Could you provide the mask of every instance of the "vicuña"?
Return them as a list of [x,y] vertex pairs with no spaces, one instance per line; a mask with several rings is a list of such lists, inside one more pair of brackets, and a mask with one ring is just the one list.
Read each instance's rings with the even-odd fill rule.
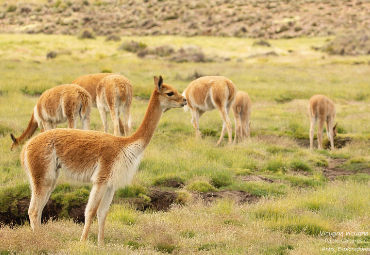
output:
[[[100,81],[106,77],[112,75],[117,75],[113,73],[97,73],[93,74],[85,75],[78,77],[71,83],[79,85],[87,90],[90,94],[92,98],[92,105],[93,107],[97,107],[97,87]],[[118,119],[120,131],[121,134],[127,135],[125,132],[125,127],[122,122],[121,119]],[[106,124],[103,119],[103,125]],[[105,128],[105,132],[107,132],[106,130]],[[114,109],[117,110],[119,109]]]
[[[118,136],[121,135],[119,123],[123,124],[123,134],[125,136],[129,135],[131,127],[131,118],[130,111],[132,100],[133,93],[132,90],[132,86],[129,80],[125,77],[121,75],[109,75],[100,80],[97,86],[96,91],[97,96],[96,99],[98,108],[102,119],[105,133],[108,129],[107,120],[107,112],[110,112],[111,116],[114,126],[114,135]],[[120,114],[123,113],[123,123],[122,123],[120,119]]]
[[183,93],[183,96],[187,99],[188,105],[191,111],[192,117],[191,121],[195,129],[196,136],[197,138],[201,137],[201,133],[199,130],[199,119],[205,111],[210,111],[216,108],[218,109],[223,120],[222,133],[216,145],[220,144],[227,128],[229,144],[232,144],[232,126],[228,114],[230,110],[231,106],[235,99],[237,89],[233,82],[226,77],[218,76],[205,76],[192,81],[188,86]]
[[163,112],[172,108],[179,108],[186,105],[186,99],[179,94],[172,86],[164,84],[161,75],[159,79],[154,77],[155,88],[150,98],[149,105],[141,125],[130,137],[120,137],[97,131],[87,131],[68,129],[56,129],[42,133],[31,140],[24,146],[21,156],[21,163],[29,177],[32,192],[30,206],[28,212],[32,229],[37,231],[41,226],[41,217],[42,211],[52,191],[55,187],[61,169],[63,169],[66,175],[79,181],[92,182],[93,185],[85,211],[85,223],[81,239],[86,241],[93,218],[97,215],[99,228],[98,237],[99,244],[103,244],[105,223],[109,207],[116,189],[130,183],[140,162],[143,152],[148,145],[160,120]]
[[334,125],[334,121],[336,114],[336,110],[334,104],[330,99],[323,95],[315,95],[310,98],[308,106],[309,115],[310,119],[310,149],[313,150],[313,146],[314,130],[317,119],[318,121],[318,129],[317,133],[318,143],[318,149],[323,149],[322,143],[324,122],[326,121],[326,129],[328,138],[330,141],[331,149],[334,150],[334,138],[337,133],[337,124]]
[[232,104],[232,108],[235,118],[235,131],[234,144],[245,139],[250,137],[250,117],[252,109],[252,103],[249,96],[246,92],[242,91],[238,91],[236,95],[235,101],[233,105]]
[[35,106],[29,123],[26,129],[19,138],[15,138],[13,134],[10,135],[13,142],[11,149],[13,149],[32,136],[38,127],[40,127],[41,131],[54,129],[58,124],[68,121],[68,128],[76,128],[78,116],[80,117],[82,124],[82,129],[90,129],[90,117],[92,102],[90,94],[83,88],[74,84],[66,84],[64,85],[60,85],[45,91],[40,97]]

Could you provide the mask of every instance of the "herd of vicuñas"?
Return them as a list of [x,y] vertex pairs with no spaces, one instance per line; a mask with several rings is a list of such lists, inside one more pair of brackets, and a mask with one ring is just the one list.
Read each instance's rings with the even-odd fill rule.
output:
[[[32,229],[36,232],[41,226],[41,217],[43,209],[56,185],[61,169],[71,178],[84,182],[91,182],[93,185],[85,211],[85,223],[81,239],[86,241],[93,218],[97,215],[99,228],[98,243],[103,245],[105,221],[116,189],[129,185],[137,169],[144,151],[154,134],[163,113],[172,108],[181,108],[190,109],[196,138],[200,139],[199,118],[207,111],[218,109],[223,121],[222,132],[217,144],[221,144],[227,130],[228,133],[228,144],[232,145],[232,126],[229,116],[230,108],[234,111],[235,123],[234,144],[250,137],[250,119],[252,104],[248,93],[238,90],[232,81],[222,76],[205,76],[192,81],[181,95],[175,88],[163,82],[163,77],[154,77],[154,87],[143,122],[132,134],[130,107],[131,108],[134,88],[128,78],[114,73],[98,73],[80,76],[70,84],[60,85],[45,91],[40,97],[35,106],[29,124],[23,133],[17,138],[12,134],[12,150],[30,138],[39,127],[42,132],[26,143],[21,151],[21,163],[29,178],[32,192],[28,213]],[[318,119],[318,148],[322,149],[323,126],[325,121],[327,133],[332,149],[334,148],[333,139],[337,132],[334,123],[336,113],[333,101],[322,95],[314,95],[309,101],[308,107],[311,125],[310,134],[310,148],[313,149],[313,140],[315,123]],[[92,106],[99,109],[105,132],[90,130],[90,116]],[[107,113],[109,111],[113,122],[114,135],[108,134]],[[57,125],[67,121],[69,129],[56,129]],[[83,130],[76,130],[78,116],[81,120]],[[123,120],[119,119],[122,112]]]

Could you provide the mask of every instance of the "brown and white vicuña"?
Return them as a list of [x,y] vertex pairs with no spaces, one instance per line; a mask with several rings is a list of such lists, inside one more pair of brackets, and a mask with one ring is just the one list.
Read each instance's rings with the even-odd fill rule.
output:
[[234,104],[232,105],[232,109],[234,114],[235,120],[235,131],[234,144],[245,139],[250,137],[250,117],[252,109],[252,103],[249,96],[246,92],[242,91],[238,91],[236,95]]
[[[127,136],[131,131],[131,119],[130,110],[132,99],[132,86],[130,82],[126,77],[112,73],[96,73],[94,74],[84,75],[75,79],[72,83],[77,84],[86,89],[92,95],[92,105],[98,108],[103,122],[104,130],[106,133],[108,128],[106,117],[106,112],[110,112],[114,126],[114,134]],[[123,124],[119,117],[121,112],[123,113]],[[118,121],[119,131],[116,126]],[[110,76],[114,76],[114,78],[108,77]]]
[[56,129],[42,133],[30,140],[23,148],[21,156],[21,163],[29,177],[32,192],[30,206],[28,211],[31,227],[37,231],[41,226],[41,217],[42,211],[52,191],[55,187],[61,168],[68,177],[81,181],[89,182],[93,184],[85,211],[85,223],[81,239],[86,241],[93,218],[97,215],[99,228],[98,237],[98,243],[103,245],[105,222],[109,207],[116,189],[130,183],[140,162],[143,152],[152,138],[163,112],[172,108],[179,108],[186,105],[186,99],[171,86],[163,83],[162,76],[154,78],[155,88],[151,96],[148,107],[141,125],[130,137],[120,137],[97,131],[86,131],[70,129]]
[[[105,77],[101,79],[97,86],[96,91],[97,96],[96,97],[97,106],[100,112],[103,123],[105,133],[108,129],[107,120],[107,112],[110,112],[111,118],[113,122],[114,128],[114,135],[118,136],[121,135],[120,124],[121,122],[123,127],[123,131],[122,135],[128,136],[131,131],[131,119],[130,108],[131,108],[133,92],[132,91],[132,86],[129,80],[125,77],[121,75],[111,75]],[[121,112],[123,115],[123,124],[120,118]]]
[[39,127],[42,132],[56,128],[58,124],[68,121],[68,128],[76,128],[78,117],[80,117],[82,124],[82,129],[86,130],[90,129],[90,117],[92,102],[90,94],[83,88],[74,84],[66,84],[64,85],[60,85],[47,90],[41,95],[35,106],[29,123],[27,127],[19,137],[15,138],[13,134],[10,135],[13,142],[11,148],[12,150],[20,144],[31,137]]
[[318,143],[318,149],[323,149],[322,143],[323,135],[324,122],[326,122],[326,129],[328,138],[330,142],[331,148],[333,151],[334,147],[334,138],[337,133],[337,124],[334,125],[334,120],[336,116],[336,110],[333,102],[327,97],[323,95],[314,95],[309,99],[308,109],[310,121],[310,149],[313,150],[313,142],[315,125],[318,120],[318,129],[317,133]]
[[237,89],[233,82],[226,77],[218,76],[205,76],[192,81],[188,86],[183,93],[183,96],[187,99],[188,105],[191,111],[192,117],[191,121],[195,129],[196,136],[197,138],[201,137],[201,133],[199,130],[199,119],[205,111],[210,111],[216,108],[218,109],[223,120],[222,132],[217,144],[218,145],[221,143],[227,128],[229,144],[232,144],[232,126],[228,115],[232,104],[235,99]]

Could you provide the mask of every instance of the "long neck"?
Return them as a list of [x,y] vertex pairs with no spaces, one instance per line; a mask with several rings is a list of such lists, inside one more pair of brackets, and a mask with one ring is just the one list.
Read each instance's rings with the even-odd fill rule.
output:
[[144,144],[143,150],[144,149],[145,149],[151,140],[158,125],[160,119],[162,115],[162,111],[159,100],[159,96],[158,91],[154,90],[151,96],[147,110],[143,120],[140,126],[139,127],[132,136],[132,139],[136,141],[137,140],[141,140]]

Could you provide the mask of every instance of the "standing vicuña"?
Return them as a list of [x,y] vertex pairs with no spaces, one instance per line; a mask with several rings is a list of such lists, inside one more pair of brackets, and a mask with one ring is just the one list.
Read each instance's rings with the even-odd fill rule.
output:
[[228,114],[230,110],[231,106],[234,101],[237,90],[233,82],[226,77],[218,76],[205,76],[192,81],[182,94],[187,99],[188,105],[191,111],[192,117],[191,121],[195,129],[196,135],[197,138],[202,136],[199,130],[199,119],[204,112],[212,110],[216,108],[220,111],[221,116],[223,120],[222,133],[216,145],[220,144],[227,128],[228,134],[229,144],[232,144],[232,126]]
[[323,149],[322,143],[324,122],[326,121],[326,129],[328,138],[330,141],[331,149],[334,150],[334,138],[337,133],[337,124],[334,125],[334,121],[336,114],[336,110],[334,104],[330,99],[323,95],[315,95],[310,98],[308,106],[309,115],[310,119],[310,148],[312,151],[313,147],[314,130],[317,119],[318,121],[318,149]]
[[121,111],[123,114],[123,135],[129,135],[131,127],[131,120],[130,111],[132,100],[133,93],[132,92],[132,86],[129,80],[125,77],[121,75],[111,75],[105,77],[101,79],[97,86],[96,91],[97,96],[96,99],[98,108],[102,119],[105,133],[108,129],[107,120],[107,115],[106,113],[110,111],[111,116],[114,126],[114,135],[118,136],[121,134],[119,126],[121,122],[120,117]]
[[68,128],[76,128],[78,115],[80,117],[83,129],[90,129],[90,117],[92,100],[90,94],[83,88],[74,84],[66,84],[64,85],[60,85],[45,91],[40,97],[35,106],[29,123],[26,129],[19,138],[15,138],[13,134],[10,135],[13,141],[11,149],[13,150],[14,148],[32,136],[38,127],[40,127],[44,131],[56,128],[57,124],[59,124],[68,121]]
[[249,96],[246,92],[242,91],[238,91],[236,95],[234,105],[233,103],[232,108],[235,118],[235,132],[234,143],[237,143],[239,141],[243,141],[245,137],[246,138],[250,137],[250,117],[252,109],[252,103]]
[[[90,94],[92,98],[92,105],[93,107],[97,107],[97,87],[100,81],[106,77],[112,75],[117,75],[113,73],[97,73],[93,74],[85,75],[78,77],[71,83],[79,85],[87,90]],[[121,134],[125,134],[125,128],[121,121],[121,119],[118,119]],[[103,124],[104,126],[104,122],[103,120]]]
[[85,224],[81,239],[86,240],[94,216],[97,214],[99,227],[98,242],[102,245],[104,238],[104,226],[109,207],[116,189],[130,183],[136,171],[141,159],[142,153],[149,143],[154,133],[163,112],[171,108],[178,108],[186,105],[186,100],[170,85],[163,84],[162,76],[154,78],[155,88],[151,96],[148,108],[141,124],[134,134],[129,137],[119,137],[96,131],[85,131],[69,129],[57,129],[42,133],[31,140],[24,146],[21,156],[21,162],[30,179],[32,192],[30,206],[28,212],[32,229],[36,230],[41,227],[41,217],[42,211],[52,191],[55,187],[60,172],[60,168],[64,169],[66,175],[80,181],[92,182],[93,185],[85,211]]

